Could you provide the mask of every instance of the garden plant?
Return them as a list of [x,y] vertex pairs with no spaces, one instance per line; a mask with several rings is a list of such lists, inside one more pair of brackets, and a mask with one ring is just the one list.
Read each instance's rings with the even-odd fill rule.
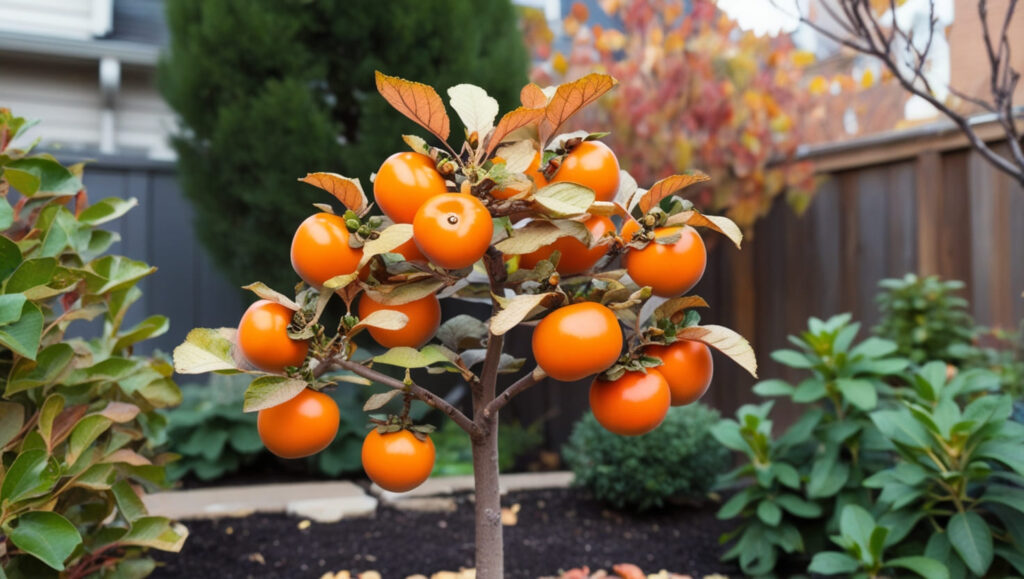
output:
[[[143,577],[153,570],[156,563],[144,555],[147,548],[180,551],[187,535],[186,528],[163,517],[149,516],[140,497],[145,489],[164,486],[164,465],[171,456],[154,452],[165,436],[166,418],[156,410],[179,404],[182,395],[171,378],[174,369],[166,359],[132,356],[133,345],[167,331],[168,319],[156,314],[131,327],[124,323],[130,306],[142,296],[136,284],[156,268],[125,257],[105,254],[119,236],[99,227],[121,216],[137,204],[134,199],[109,198],[90,204],[81,180],[83,166],[64,167],[50,155],[32,153],[32,145],[21,148],[15,144],[33,124],[0,108],[0,322],[0,573],[0,578]],[[96,337],[85,339],[72,336],[90,320],[95,320]]]
[[[674,194],[707,178],[699,173],[671,176],[643,190],[618,165],[615,152],[601,142],[602,133],[557,134],[565,120],[615,86],[614,78],[597,73],[547,90],[531,83],[521,90],[521,105],[498,119],[498,103],[479,87],[463,84],[448,89],[449,102],[463,124],[465,140],[460,147],[449,146],[450,122],[444,103],[433,87],[376,72],[376,85],[385,100],[435,137],[434,145],[412,134],[402,137],[412,151],[393,153],[372,177],[375,202],[385,216],[375,216],[358,180],[331,173],[311,173],[300,180],[328,191],[346,207],[341,215],[324,203],[297,228],[291,247],[291,262],[302,283],[293,299],[257,282],[249,286],[260,298],[244,313],[237,329],[194,329],[173,354],[178,372],[249,372],[254,378],[245,394],[244,411],[259,411],[257,426],[262,442],[276,455],[295,458],[316,453],[332,440],[338,424],[338,406],[320,390],[345,382],[387,387],[366,401],[372,427],[362,444],[362,464],[369,478],[384,489],[401,492],[416,487],[429,476],[436,455],[428,427],[409,420],[413,400],[440,410],[471,437],[475,484],[477,577],[503,577],[504,567],[498,473],[498,414],[511,398],[544,380],[575,381],[596,375],[589,390],[593,415],[604,428],[623,435],[639,435],[657,428],[672,404],[692,403],[709,388],[712,372],[708,346],[716,347],[754,374],[756,368],[752,350],[744,338],[724,327],[700,324],[694,308],[707,306],[700,297],[684,295],[702,278],[707,258],[699,228],[721,232],[739,245],[740,231],[729,219],[704,215]],[[470,413],[412,381],[415,369],[446,373],[468,384],[472,397]],[[533,326],[532,352],[537,364],[499,391],[499,374],[520,373],[525,362],[503,353],[506,333],[520,325]],[[491,307],[488,320],[459,315],[442,324],[439,298],[482,300]],[[334,329],[321,324],[321,312],[336,295],[348,311]],[[353,338],[364,329],[386,352],[368,357]],[[398,369],[397,379],[380,369]]]

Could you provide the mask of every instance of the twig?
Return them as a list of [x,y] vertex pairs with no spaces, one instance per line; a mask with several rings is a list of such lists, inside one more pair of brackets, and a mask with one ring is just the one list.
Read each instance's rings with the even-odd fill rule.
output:
[[489,417],[495,414],[509,402],[514,397],[543,380],[543,375],[538,376],[535,370],[522,377],[507,388],[486,406],[483,413],[485,417]]
[[350,371],[358,375],[392,388],[409,392],[415,397],[432,407],[440,410],[447,415],[466,432],[471,436],[477,436],[480,430],[477,425],[451,404],[422,387],[415,384],[407,385],[401,381],[370,368],[360,363],[349,360],[335,360],[333,365]]

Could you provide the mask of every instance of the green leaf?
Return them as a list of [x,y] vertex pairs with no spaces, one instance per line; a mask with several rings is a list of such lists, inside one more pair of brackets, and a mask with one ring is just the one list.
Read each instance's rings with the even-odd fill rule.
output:
[[808,501],[794,494],[781,494],[775,500],[778,505],[788,512],[796,516],[804,518],[815,518],[821,516],[822,512],[821,506],[814,502]]
[[98,491],[107,490],[111,488],[116,477],[115,465],[107,463],[95,464],[86,469],[75,481],[73,486],[85,488]]
[[147,318],[126,332],[118,335],[117,341],[113,348],[112,352],[120,352],[132,345],[141,341],[163,335],[169,328],[169,322],[166,316],[159,315],[155,315]]
[[124,199],[114,197],[107,198],[92,204],[78,215],[78,222],[92,226],[96,226],[114,220],[126,214],[129,210],[138,205],[138,202],[136,198]]
[[109,418],[101,415],[92,415],[84,418],[74,427],[69,438],[69,444],[66,459],[68,465],[74,464],[90,445],[104,432],[109,428],[112,422]]
[[926,429],[908,412],[904,410],[883,410],[874,412],[869,416],[882,433],[882,434],[891,440],[912,448],[925,449],[931,447],[931,439]]
[[1024,514],[1024,489],[1009,486],[992,484],[987,489],[980,501],[998,503],[1007,506]]
[[753,387],[753,392],[763,397],[784,396],[791,396],[795,390],[793,386],[782,380],[775,379],[761,381]]
[[792,465],[782,462],[773,462],[770,467],[775,471],[775,475],[779,482],[788,487],[794,489],[799,489],[800,483],[800,477],[798,472]]
[[914,528],[917,524],[926,514],[921,511],[913,508],[885,512],[879,520],[878,524],[887,528],[889,532],[885,540],[885,546],[887,547],[895,545],[901,542]]
[[24,450],[15,460],[5,474],[0,491],[0,501],[8,500],[12,503],[27,498],[31,498],[45,494],[51,490],[60,476],[59,465],[48,456],[45,450],[41,449]]
[[94,261],[86,266],[86,286],[89,293],[96,295],[104,295],[133,285],[140,280],[156,271],[156,268],[140,261],[133,260],[120,256],[105,256]]
[[941,531],[932,533],[926,544],[924,555],[941,562],[949,571],[951,577],[963,577],[967,576],[967,570],[963,562],[950,545],[948,532]]
[[803,369],[808,369],[814,367],[814,362],[802,353],[792,350],[782,349],[771,352],[771,358],[779,363],[792,368]]
[[39,416],[37,425],[37,429],[41,437],[49,444],[51,438],[54,421],[58,415],[64,408],[65,400],[63,396],[57,393],[53,393],[48,396],[44,402],[39,412]]
[[0,199],[0,231],[4,231],[11,227],[13,223],[14,212],[12,207],[5,196]]
[[739,424],[730,419],[724,419],[710,427],[710,432],[715,439],[724,446],[730,449],[743,452],[749,451],[750,447],[747,441],[743,438]]
[[921,556],[910,556],[890,560],[885,562],[885,567],[896,567],[906,569],[915,573],[927,579],[949,579],[950,575],[949,570],[940,562],[932,558]]
[[831,454],[818,458],[812,467],[807,486],[807,497],[812,498],[824,498],[833,496],[842,489],[849,477],[849,464],[836,460],[835,455]]
[[744,509],[756,496],[752,488],[747,488],[736,494],[723,504],[716,515],[718,519],[730,519],[739,515]]
[[29,259],[22,262],[7,281],[4,290],[8,294],[25,292],[30,289],[49,284],[53,278],[58,266],[57,260],[51,257]]
[[22,263],[22,252],[17,244],[4,236],[0,236],[0,281],[6,280]]
[[877,405],[877,394],[874,384],[868,380],[840,378],[836,380],[836,385],[846,400],[858,408],[865,411],[873,410]]
[[24,423],[24,407],[17,403],[12,402],[0,401],[0,450],[18,435]]
[[0,295],[0,326],[6,325],[16,321],[21,317],[24,305],[27,299],[22,293]]
[[39,353],[36,360],[23,359],[16,363],[11,372],[4,395],[9,396],[25,390],[49,385],[58,381],[70,367],[74,354],[72,347],[66,343],[58,343],[47,347]]
[[872,563],[877,563],[882,560],[882,556],[889,530],[882,526],[875,526],[871,533],[867,550],[870,555]]
[[801,417],[777,440],[777,445],[782,448],[785,448],[801,444],[809,440],[815,429],[823,417],[823,411],[819,408],[812,408],[802,413]]
[[578,184],[566,182],[559,182],[550,184],[538,190],[535,194],[534,200],[544,214],[556,218],[562,218],[578,216],[585,214],[595,200],[595,194],[593,190]]
[[882,358],[897,351],[898,347],[894,342],[876,337],[869,337],[851,350],[849,356],[851,360],[861,357],[872,358]]
[[383,354],[373,358],[374,362],[382,364],[411,369],[427,367],[439,363],[451,363],[450,359],[441,347],[434,345],[429,345],[420,350],[407,347],[400,347],[392,348]]
[[1019,575],[1024,576],[1024,554],[1019,550],[1013,547],[999,545],[995,547],[995,554],[997,555],[1012,565]]
[[869,549],[871,537],[876,525],[875,521],[869,512],[861,506],[854,504],[848,504],[842,510],[839,524],[841,533],[847,538],[852,540],[861,547],[863,554],[869,554]]
[[87,250],[89,241],[91,237],[91,232],[86,225],[80,224],[66,208],[60,207],[46,232],[45,236],[39,250],[39,255],[44,258],[57,257],[64,253],[64,250],[70,247],[72,251],[80,252]]
[[488,327],[484,322],[470,315],[460,314],[444,322],[437,330],[436,337],[439,341],[452,351],[460,351],[480,347],[483,339],[487,337]]
[[1024,476],[1024,441],[1018,440],[988,440],[979,445],[975,453],[975,458],[988,458],[1001,462],[1015,471],[1019,475]]
[[119,510],[128,522],[132,522],[142,517],[148,515],[145,506],[140,498],[133,489],[130,483],[126,480],[122,479],[115,483],[111,488]]
[[279,405],[290,400],[301,393],[307,386],[306,381],[297,379],[279,376],[263,376],[252,381],[246,390],[244,395],[243,412],[253,412]]
[[26,301],[23,305],[18,321],[0,327],[0,344],[7,347],[15,353],[31,360],[35,360],[41,337],[44,320],[43,314],[34,303]]
[[757,515],[760,520],[766,524],[772,527],[778,526],[781,520],[782,514],[781,508],[769,498],[765,498],[760,501],[757,508]]
[[61,515],[51,511],[36,511],[23,514],[17,518],[17,525],[10,535],[10,539],[18,548],[39,559],[52,568],[59,571],[64,570],[64,562],[82,542],[82,538],[73,524]]
[[231,350],[235,330],[224,328],[219,329],[195,328],[189,332],[184,343],[176,347],[173,352],[174,368],[176,372],[183,374],[193,374],[236,369]]
[[983,518],[978,513],[971,511],[957,513],[950,520],[947,527],[950,543],[970,570],[976,574],[983,576],[991,565],[993,558],[993,546],[991,533]]
[[188,535],[187,529],[181,524],[173,524],[165,517],[146,516],[133,521],[131,529],[117,542],[122,545],[130,545],[148,547],[170,552],[179,552]]
[[75,195],[82,187],[82,183],[72,172],[53,159],[41,156],[20,159],[9,162],[4,168],[4,174],[14,188],[27,197],[31,197],[39,193],[53,194],[64,196]]
[[815,554],[808,569],[809,572],[827,575],[850,574],[859,569],[860,566],[857,560],[847,554],[829,551],[826,551]]
[[827,394],[824,382],[816,378],[809,378],[802,381],[796,388],[793,394],[793,402],[800,403],[807,403],[816,401],[824,398]]

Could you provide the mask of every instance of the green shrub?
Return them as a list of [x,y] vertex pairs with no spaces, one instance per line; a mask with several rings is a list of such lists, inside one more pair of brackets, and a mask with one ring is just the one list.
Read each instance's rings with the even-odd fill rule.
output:
[[620,436],[606,431],[589,412],[575,425],[567,445],[563,449],[563,456],[574,473],[575,483],[590,490],[597,499],[608,502],[618,508],[634,508],[641,511],[660,506],[672,497],[701,498],[706,494],[717,476],[729,467],[729,453],[714,441],[709,431],[719,418],[718,412],[698,403],[691,405],[671,408],[663,423],[652,432],[636,437]]
[[[103,576],[140,577],[152,571],[156,563],[144,556],[147,548],[179,551],[187,535],[185,528],[161,517],[148,516],[138,493],[164,484],[164,464],[170,457],[153,452],[164,436],[165,420],[156,410],[179,403],[182,395],[172,380],[173,367],[163,359],[132,356],[132,345],[167,331],[168,319],[155,315],[130,328],[122,325],[128,308],[142,296],[135,283],[155,270],[147,264],[104,253],[119,236],[97,227],[131,210],[136,201],[110,198],[89,205],[81,179],[81,167],[66,168],[50,156],[13,148],[10,143],[32,125],[0,109],[0,311],[0,577],[31,578]],[[102,319],[100,335],[90,340],[65,336],[71,323]]]
[[876,334],[897,343],[898,353],[916,363],[934,360],[940,360],[952,363],[962,360],[964,355],[962,348],[971,344],[974,336],[974,322],[967,311],[968,301],[956,295],[965,286],[962,282],[954,280],[943,281],[934,276],[921,278],[913,274],[907,274],[903,279],[884,279],[878,284],[882,290],[876,297],[881,317],[880,323],[874,330]]
[[[875,576],[896,568],[911,569],[926,577],[1006,576],[1011,567],[1024,573],[1024,536],[1018,524],[1024,511],[1024,426],[1009,420],[1013,399],[998,392],[998,377],[986,370],[966,370],[948,377],[946,361],[934,361],[907,370],[907,360],[893,357],[897,345],[874,337],[854,345],[857,328],[845,314],[824,322],[811,318],[808,331],[791,339],[801,350],[780,350],[771,355],[778,362],[811,374],[796,386],[779,380],[761,381],[753,390],[763,397],[786,397],[800,406],[800,418],[778,438],[772,438],[771,402],[739,408],[736,420],[724,420],[712,429],[719,442],[746,455],[748,461],[722,479],[723,484],[751,477],[752,483],[721,506],[719,518],[741,518],[739,527],[722,539],[736,541],[724,558],[738,558],[743,572],[757,576],[775,571],[782,559],[815,573]],[[828,536],[843,552],[830,551]]]
[[[219,375],[213,374],[207,384],[194,384],[183,386],[184,400],[181,406],[165,413],[168,421],[168,450],[182,456],[179,460],[168,465],[168,478],[178,480],[190,474],[203,481],[214,480],[238,471],[260,459],[271,457],[258,436],[256,412],[244,413],[239,411],[251,378],[245,375]],[[308,472],[329,476],[361,471],[361,445],[366,432],[366,419],[360,408],[369,394],[350,386],[326,392],[339,404],[340,424],[335,440],[327,449],[306,460]]]
[[296,180],[311,171],[330,171],[361,178],[364,189],[371,190],[367,179],[390,154],[406,149],[398,135],[420,131],[412,122],[394,113],[384,99],[367,97],[376,93],[374,70],[416,80],[444,89],[466,81],[485,88],[507,110],[518,106],[519,91],[527,81],[528,59],[511,1],[435,0],[390,0],[382,2],[347,0],[178,0],[166,3],[171,42],[159,72],[161,92],[180,118],[181,130],[175,141],[184,192],[195,206],[199,236],[219,266],[240,286],[258,278],[272,287],[287,288],[295,282],[287,254],[296,226],[314,210],[310,204],[323,201],[322,193]]

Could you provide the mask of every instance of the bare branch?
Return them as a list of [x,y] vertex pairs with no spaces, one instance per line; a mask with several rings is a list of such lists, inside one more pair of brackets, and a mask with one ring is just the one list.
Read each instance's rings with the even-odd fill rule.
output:
[[422,387],[415,384],[407,385],[402,381],[372,369],[360,363],[349,360],[335,360],[334,365],[352,372],[358,375],[397,390],[408,391],[415,397],[432,407],[440,410],[447,415],[466,432],[471,436],[478,436],[479,430],[477,425],[451,404]]
[[495,414],[509,402],[512,398],[543,380],[543,374],[538,375],[537,369],[535,369],[512,384],[487,405],[484,411],[484,415],[489,417]]

